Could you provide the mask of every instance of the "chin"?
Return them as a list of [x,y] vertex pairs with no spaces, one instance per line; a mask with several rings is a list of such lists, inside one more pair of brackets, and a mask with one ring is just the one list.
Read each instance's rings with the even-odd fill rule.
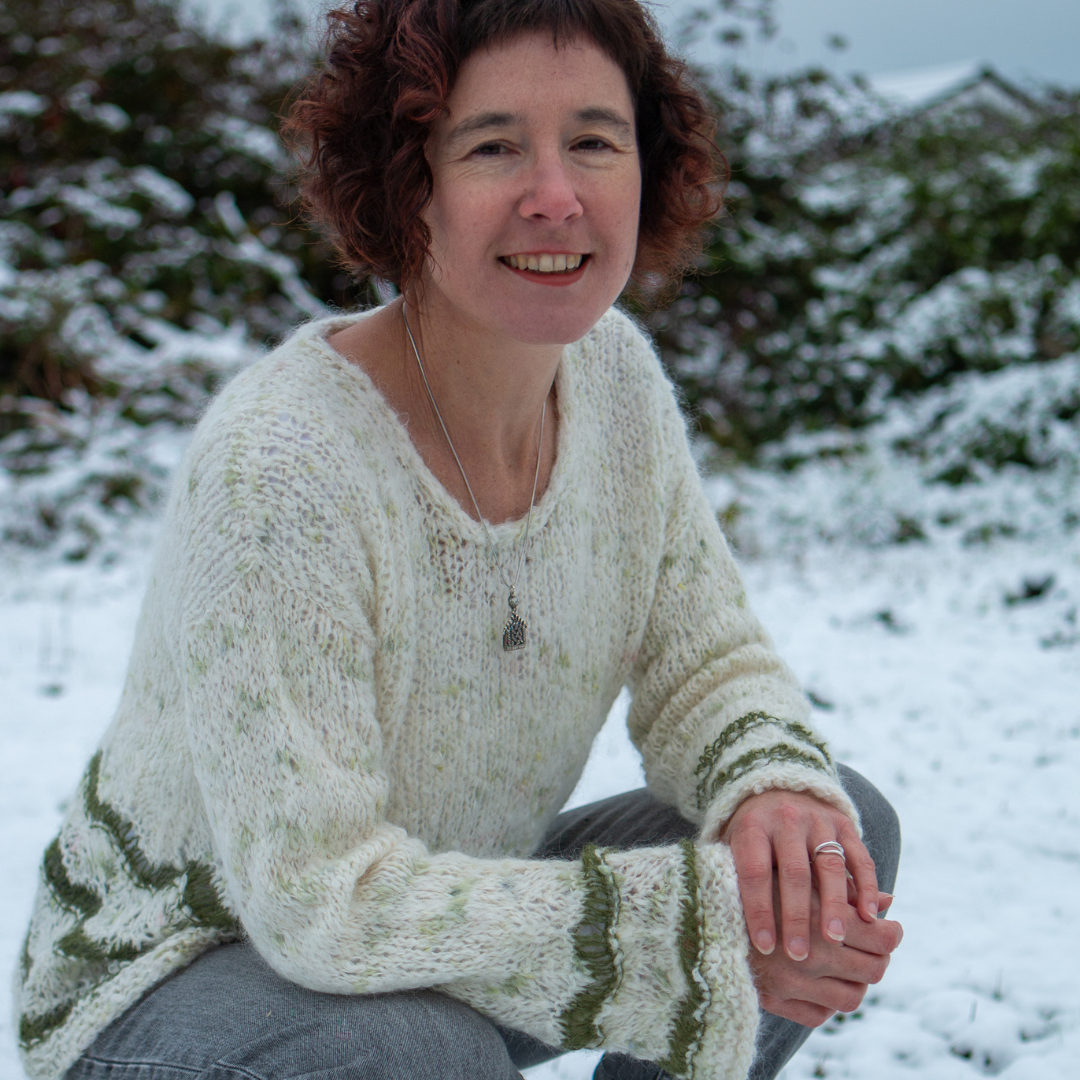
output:
[[594,327],[607,309],[606,307],[592,316],[575,318],[571,317],[562,318],[552,315],[541,317],[533,316],[507,326],[507,336],[527,345],[568,345],[581,339]]
[[596,325],[614,301],[605,299],[584,304],[571,302],[555,303],[538,303],[506,312],[500,321],[507,336],[526,345],[566,345],[580,340]]

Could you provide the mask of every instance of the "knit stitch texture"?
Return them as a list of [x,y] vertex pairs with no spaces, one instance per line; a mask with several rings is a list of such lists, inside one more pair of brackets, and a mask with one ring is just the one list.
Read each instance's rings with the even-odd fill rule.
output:
[[[500,1022],[566,1048],[599,1046],[658,1061],[674,1076],[742,1080],[751,1060],[758,1015],[733,859],[714,836],[743,797],[776,786],[813,792],[856,818],[823,743],[807,725],[807,701],[748,608],[738,573],[700,485],[675,397],[650,346],[632,322],[613,309],[582,341],[566,348],[557,376],[558,459],[532,520],[532,543],[519,588],[530,644],[514,654],[500,647],[507,598],[496,567],[518,551],[525,520],[493,526],[496,548],[425,467],[403,426],[362,370],[332,351],[325,336],[357,316],[310,323],[225,388],[199,425],[174,482],[119,708],[43,861],[40,888],[16,983],[17,1022],[24,1063],[33,1078],[58,1079],[103,1028],[163,978],[216,944],[246,935],[280,975],[318,991],[365,994],[435,986]],[[624,684],[634,692],[628,725],[653,792],[703,828],[699,843],[622,852],[588,849],[580,863],[529,859],[576,783],[595,735]]]

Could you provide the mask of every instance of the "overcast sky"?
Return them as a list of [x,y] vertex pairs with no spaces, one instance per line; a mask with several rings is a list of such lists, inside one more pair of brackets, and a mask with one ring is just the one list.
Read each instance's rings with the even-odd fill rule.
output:
[[[855,71],[871,75],[974,61],[988,62],[1013,79],[1036,79],[1080,86],[1080,0],[776,0],[781,31],[779,37],[768,44],[752,43],[744,49],[744,60],[754,67],[780,68],[822,62],[843,72]],[[266,24],[269,0],[232,0],[239,22],[248,28]],[[656,8],[665,23],[690,0],[667,0]],[[842,53],[830,50],[825,42],[831,34],[841,34],[850,44]],[[299,0],[316,13],[326,6],[325,0]],[[216,11],[222,10],[221,0],[190,0]]]

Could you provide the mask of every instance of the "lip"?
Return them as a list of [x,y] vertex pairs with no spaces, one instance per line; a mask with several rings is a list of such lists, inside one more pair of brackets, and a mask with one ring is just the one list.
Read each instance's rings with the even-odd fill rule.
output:
[[[575,271],[543,274],[536,272],[512,267],[501,259],[497,260],[500,266],[509,272],[531,283],[552,287],[565,287],[573,284],[581,279],[591,260],[591,253],[584,253],[583,261]],[[571,254],[565,251],[530,251],[528,252],[514,252],[514,254],[538,255],[547,254],[553,255],[560,254]]]

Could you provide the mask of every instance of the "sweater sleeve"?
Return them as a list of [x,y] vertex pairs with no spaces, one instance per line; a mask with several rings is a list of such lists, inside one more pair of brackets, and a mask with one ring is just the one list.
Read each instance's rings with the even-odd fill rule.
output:
[[660,1061],[672,1075],[742,1079],[750,1063],[757,1021],[757,1001],[749,971],[737,883],[728,849],[707,843],[617,853],[588,848],[580,862],[472,858],[458,852],[433,852],[383,816],[388,789],[374,689],[375,641],[365,629],[343,624],[305,592],[289,589],[249,562],[186,625],[183,658],[190,742],[226,896],[258,951],[283,976],[313,990],[364,994],[432,986],[465,1001],[497,1021],[568,1049],[601,1046]]
[[[628,721],[631,737],[642,753],[648,785],[660,799],[677,807],[686,818],[701,824],[701,837],[712,841],[743,799],[771,788],[806,791],[837,807],[859,825],[857,810],[841,786],[827,745],[808,725],[809,704],[790,669],[777,656],[769,638],[749,608],[743,583],[701,484],[687,442],[684,423],[669,385],[658,389],[665,458],[666,527],[652,606],[632,677],[633,703]],[[655,360],[657,382],[663,380]]]

